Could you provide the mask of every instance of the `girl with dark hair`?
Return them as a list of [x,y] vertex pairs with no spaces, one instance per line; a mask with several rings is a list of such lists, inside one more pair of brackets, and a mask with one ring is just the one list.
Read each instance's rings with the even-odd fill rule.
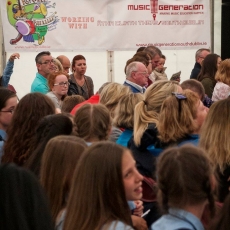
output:
[[4,147],[4,154],[2,158],[2,162],[6,163],[13,162],[19,165],[23,165],[27,159],[29,155],[28,151],[32,148],[33,143],[31,141],[35,134],[37,126],[39,122],[44,116],[55,113],[55,108],[53,102],[46,96],[40,93],[29,93],[21,99],[16,108],[10,125],[7,131],[8,137]]
[[39,183],[35,177],[31,173],[20,167],[20,168],[12,164],[8,164],[6,165],[1,165],[0,168],[0,214],[0,223],[1,229],[8,230],[50,230],[54,229],[51,217],[46,198]]
[[47,143],[52,138],[59,135],[69,135],[72,133],[72,129],[73,125],[72,122],[69,117],[66,116],[62,114],[53,114],[55,115],[50,115],[43,118],[38,125],[35,136],[34,137],[31,141],[32,143],[31,147],[29,150],[29,157],[27,161],[24,165],[25,167],[29,169],[33,172],[35,173],[35,175],[39,176],[42,156]]
[[195,230],[204,230],[204,227],[201,221],[202,217],[204,217],[207,211],[210,213],[210,217],[213,217],[215,211],[213,190],[214,190],[215,181],[214,172],[210,161],[205,152],[198,148],[186,145],[179,148],[170,148],[160,155],[157,166],[158,199],[160,206],[165,214],[151,226],[151,230],[166,229],[175,230],[180,229]]
[[0,101],[0,161],[1,163],[1,158],[3,154],[3,147],[5,142],[7,138],[7,134],[6,133],[9,126],[10,125],[13,114],[14,111],[17,105],[17,97],[15,93],[5,88],[1,87],[0,88],[0,96],[1,94]]
[[86,101],[89,98],[94,95],[94,85],[91,77],[85,75],[86,70],[87,68],[86,64],[86,60],[84,56],[80,55],[76,55],[73,59],[72,62],[71,67],[73,74],[70,75],[70,81],[69,79],[70,84],[68,92],[68,95],[80,95],[84,97]]
[[99,230],[103,229],[116,230],[120,229],[125,230],[129,230],[133,229],[132,226],[130,212],[128,205],[127,200],[139,200],[142,196],[142,190],[141,186],[143,177],[137,171],[134,160],[129,150],[126,149],[111,142],[100,142],[89,147],[84,153],[78,164],[73,177],[73,181],[67,206],[66,218],[64,224],[64,230],[87,230],[92,229]]
[[213,89],[214,89],[216,83],[215,76],[216,73],[219,66],[221,62],[221,59],[219,55],[215,54],[210,54],[206,56],[201,65],[201,70],[198,76],[198,79],[202,84],[204,86],[205,92],[209,98],[212,98]]
[[41,167],[40,174],[40,181],[48,196],[53,219],[54,221],[58,222],[59,218],[63,210],[66,206],[67,199],[69,194],[70,186],[72,181],[72,177],[78,161],[87,146],[83,140],[77,137],[73,136],[58,136],[51,139],[47,144],[42,157]]
[[86,104],[81,107],[78,110],[75,115],[74,119],[76,135],[81,138],[82,138],[86,141],[88,145],[91,145],[91,143],[99,141],[108,140],[111,129],[111,119],[109,111],[104,105],[100,104]]

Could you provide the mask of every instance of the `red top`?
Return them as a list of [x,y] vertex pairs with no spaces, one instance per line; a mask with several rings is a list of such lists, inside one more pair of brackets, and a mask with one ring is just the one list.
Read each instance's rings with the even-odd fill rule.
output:
[[87,104],[98,104],[99,102],[99,94],[96,94],[92,96],[87,100],[82,102],[83,103],[78,104],[72,109],[71,114],[74,115],[75,115],[76,112],[82,105]]

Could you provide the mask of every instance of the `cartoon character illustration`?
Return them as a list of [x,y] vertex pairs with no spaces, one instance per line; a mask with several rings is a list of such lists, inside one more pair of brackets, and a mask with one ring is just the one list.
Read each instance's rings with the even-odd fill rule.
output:
[[[49,2],[43,1],[43,3],[39,2],[35,3],[30,3],[22,5],[20,0],[8,0],[7,3],[7,12],[9,23],[19,32],[16,38],[10,40],[10,44],[14,45],[22,39],[22,37],[25,42],[29,42],[34,43],[36,40],[39,46],[45,41],[45,36],[51,24],[56,25],[58,21],[57,16],[55,16],[56,12],[51,15],[47,17],[48,13],[46,5]],[[56,5],[54,2],[53,9]]]

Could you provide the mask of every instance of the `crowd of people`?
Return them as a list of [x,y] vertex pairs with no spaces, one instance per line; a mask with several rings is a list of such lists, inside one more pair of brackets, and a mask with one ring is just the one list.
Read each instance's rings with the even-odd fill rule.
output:
[[35,58],[37,70],[36,76],[31,86],[31,92],[18,101],[16,90],[9,84],[15,60],[20,58],[19,53],[11,54],[0,80],[0,222],[0,227],[7,230],[134,230],[183,230],[229,230],[230,188],[230,145],[228,133],[230,134],[230,58],[222,61],[219,55],[211,53],[209,49],[199,49],[195,55],[195,65],[191,72],[190,78],[180,83],[180,74],[175,74],[169,80],[165,64],[166,58],[160,49],[154,46],[140,48],[124,65],[125,78],[124,83],[106,82],[95,92],[92,78],[85,75],[87,69],[86,58],[79,54],[71,61],[64,54],[54,58],[49,51],[40,52]]

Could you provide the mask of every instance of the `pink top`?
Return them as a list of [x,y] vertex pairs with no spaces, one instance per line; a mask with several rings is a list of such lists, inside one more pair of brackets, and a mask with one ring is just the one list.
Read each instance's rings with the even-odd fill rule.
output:
[[218,101],[224,99],[225,99],[229,96],[230,92],[230,86],[222,82],[217,82],[214,88],[212,96],[212,101]]

